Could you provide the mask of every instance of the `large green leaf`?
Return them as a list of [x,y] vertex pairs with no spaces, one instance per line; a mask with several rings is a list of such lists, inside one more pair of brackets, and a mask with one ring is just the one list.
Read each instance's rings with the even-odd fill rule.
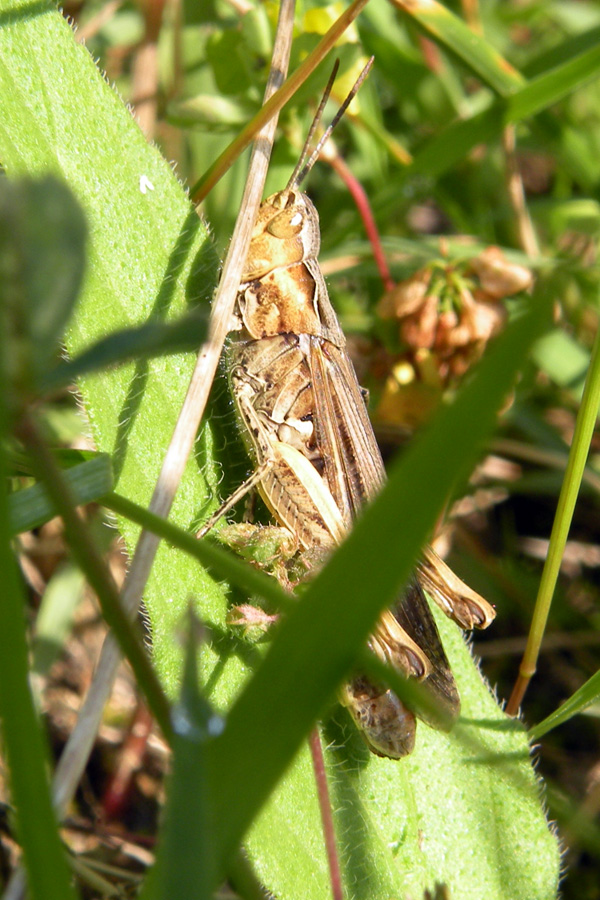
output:
[[[0,128],[0,162],[9,176],[52,173],[66,180],[85,210],[89,232],[89,256],[82,294],[67,336],[67,348],[73,357],[108,333],[149,321],[175,318],[210,297],[215,281],[215,259],[204,226],[191,208],[171,168],[155,147],[149,146],[117,93],[103,79],[85,47],[78,45],[68,24],[51,6],[16,2],[4,5],[0,33],[0,90],[4,99]],[[194,355],[188,353],[126,365],[115,371],[86,377],[79,383],[98,449],[112,454],[115,479],[122,492],[139,503],[148,503],[192,368]],[[162,546],[146,598],[155,624],[155,649],[170,689],[176,688],[181,652],[171,639],[160,642],[160,636],[172,635],[181,614],[181,605],[172,600],[195,594],[203,598],[204,616],[224,622],[224,593],[197,565],[182,558],[176,570],[171,549]],[[187,527],[207,499],[207,477],[213,490],[219,477],[214,469],[201,472],[197,460],[191,459],[175,504],[173,517]],[[129,547],[133,548],[138,529],[124,520],[119,524]],[[203,444],[211,444],[208,431]]]

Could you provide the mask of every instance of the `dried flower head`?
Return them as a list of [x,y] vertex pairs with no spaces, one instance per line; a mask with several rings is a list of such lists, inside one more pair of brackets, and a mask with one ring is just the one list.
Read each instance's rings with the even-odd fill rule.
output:
[[[413,368],[416,380],[424,380],[441,395],[443,390],[453,386],[481,356],[489,340],[501,330],[506,319],[506,311],[502,299],[531,287],[533,279],[530,269],[509,262],[498,247],[489,247],[476,256],[458,263],[438,262],[421,269],[386,294],[379,303],[378,311],[382,318],[398,320],[400,338],[406,349],[403,359]],[[383,409],[387,408],[389,399],[384,390]]]

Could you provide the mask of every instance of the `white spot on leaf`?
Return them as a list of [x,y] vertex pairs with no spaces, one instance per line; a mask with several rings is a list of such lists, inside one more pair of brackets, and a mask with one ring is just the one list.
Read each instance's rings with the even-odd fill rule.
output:
[[148,190],[154,191],[154,186],[146,174],[141,174],[139,181],[139,188],[142,194],[146,194]]

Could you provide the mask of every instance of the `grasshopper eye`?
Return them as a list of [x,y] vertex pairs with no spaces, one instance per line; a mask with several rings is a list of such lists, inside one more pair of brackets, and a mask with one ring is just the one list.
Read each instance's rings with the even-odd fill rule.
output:
[[267,229],[269,233],[278,238],[287,239],[294,237],[301,232],[304,222],[304,216],[302,210],[297,207],[293,207],[285,209],[274,217],[270,222]]

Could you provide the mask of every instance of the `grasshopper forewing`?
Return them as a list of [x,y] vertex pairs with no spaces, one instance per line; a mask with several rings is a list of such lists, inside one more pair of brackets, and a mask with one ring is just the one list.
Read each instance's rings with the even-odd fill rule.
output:
[[[236,332],[226,355],[230,383],[247,448],[260,478],[257,487],[276,521],[295,535],[309,566],[318,566],[344,537],[362,506],[376,494],[385,480],[384,466],[342,331],[331,303],[317,259],[320,247],[319,217],[312,202],[298,187],[316,155],[317,150],[299,175],[302,159],[285,189],[264,200],[257,219],[236,303]],[[495,615],[493,608],[459,579],[431,549],[427,547],[404,594],[393,609],[383,614],[368,644],[377,655],[405,675],[422,679],[452,720],[459,714],[460,700],[423,588],[428,590],[444,612],[464,628],[487,627]],[[412,750],[416,728],[414,716],[390,690],[358,675],[345,686],[342,697],[374,753],[398,759]],[[326,136],[351,101],[349,97]]]

